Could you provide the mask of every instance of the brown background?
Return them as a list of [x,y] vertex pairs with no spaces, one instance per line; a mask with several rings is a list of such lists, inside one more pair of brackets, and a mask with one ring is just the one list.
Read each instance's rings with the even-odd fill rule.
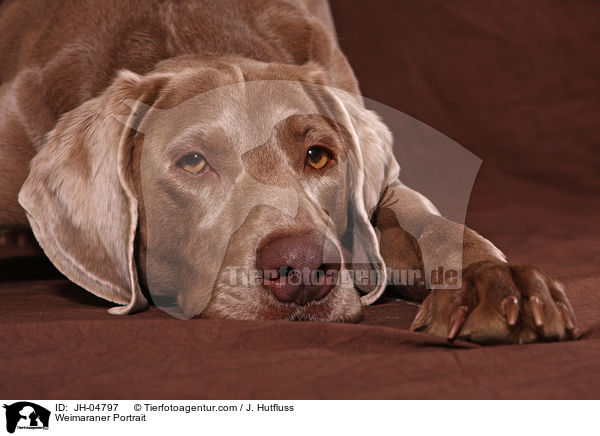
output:
[[453,343],[406,330],[417,307],[395,300],[369,308],[364,322],[359,325],[201,320],[178,321],[155,309],[139,315],[120,318],[107,315],[108,305],[57,276],[33,249],[5,247],[0,255],[0,398],[44,398],[600,398],[600,231],[600,128],[600,1],[431,1],[361,1],[335,0],[331,6],[342,46],[356,72],[364,95],[407,113],[454,139],[483,159],[468,214],[468,223],[492,240],[516,262],[535,263],[567,283],[583,335],[578,342],[482,347],[465,343]]

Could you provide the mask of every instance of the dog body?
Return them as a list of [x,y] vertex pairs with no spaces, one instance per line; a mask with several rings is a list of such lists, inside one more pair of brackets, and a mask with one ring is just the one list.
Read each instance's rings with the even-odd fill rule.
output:
[[[364,305],[376,300],[386,286],[386,269],[420,271],[426,279],[441,265],[449,265],[463,277],[459,289],[427,289],[431,282],[393,287],[402,296],[424,301],[412,328],[451,338],[460,337],[479,342],[527,342],[543,339],[565,339],[574,335],[574,316],[562,285],[534,268],[509,265],[500,250],[472,230],[444,219],[426,198],[400,183],[390,133],[375,114],[364,108],[354,74],[338,46],[326,2],[291,0],[104,2],[98,4],[82,0],[54,5],[50,2],[7,1],[1,5],[0,130],[0,229],[30,227],[48,256],[65,275],[89,291],[122,305],[111,312],[130,313],[144,309],[149,298],[175,316],[334,321],[357,321]],[[240,270],[259,270],[263,275],[258,282],[233,283],[231,273]],[[375,275],[364,287],[343,279],[362,266]],[[335,279],[294,284],[295,272],[320,273]]]

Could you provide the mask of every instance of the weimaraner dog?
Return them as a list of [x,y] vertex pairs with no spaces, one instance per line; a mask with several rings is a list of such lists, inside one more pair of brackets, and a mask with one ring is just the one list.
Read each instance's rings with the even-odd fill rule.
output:
[[[481,343],[517,343],[574,338],[576,318],[562,285],[534,267],[509,264],[500,249],[474,231],[441,216],[429,200],[401,183],[390,132],[375,113],[365,109],[353,71],[339,48],[326,0],[147,0],[75,0],[62,3],[48,0],[4,0],[0,6],[0,229],[5,232],[31,228],[42,249],[59,270],[84,289],[118,304],[110,313],[127,314],[146,309],[150,301],[178,317],[336,321],[358,322],[364,306],[377,300],[388,283],[389,271],[410,271],[414,279],[387,287],[402,297],[422,302],[411,329],[451,339],[459,338]],[[443,275],[454,288],[431,279],[440,266],[452,266]]]

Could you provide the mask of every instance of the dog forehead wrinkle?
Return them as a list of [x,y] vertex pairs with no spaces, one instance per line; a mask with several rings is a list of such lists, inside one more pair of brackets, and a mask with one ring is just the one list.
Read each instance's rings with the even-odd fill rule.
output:
[[240,154],[244,154],[262,146],[275,134],[279,125],[287,118],[297,113],[297,109],[280,105],[272,105],[250,114],[240,109],[238,117],[232,115],[230,125],[234,126],[232,130]]
[[176,137],[203,126],[206,127],[227,125],[229,121],[228,116],[229,108],[217,101],[209,104],[202,104],[194,98],[193,101],[186,101],[170,109],[164,109],[157,112],[152,110],[148,116],[147,125],[144,130],[156,137],[163,139]]
[[215,100],[213,94],[218,95],[218,104],[226,106],[226,125],[240,148],[240,154],[266,142],[278,125],[287,118],[297,113],[318,113],[318,109],[309,98],[299,82],[274,80],[272,81],[261,81],[245,82],[222,87],[202,95],[205,106],[210,106],[209,102]]
[[258,81],[237,83],[209,90],[186,100],[169,109],[151,110],[152,116],[147,117],[153,121],[143,129],[151,132],[161,141],[165,142],[180,136],[191,126],[196,126],[197,130],[209,129],[219,127],[225,131],[229,143],[234,145],[237,153],[242,154],[263,144],[271,137],[281,123],[291,116],[301,114],[319,114],[319,110],[311,99],[307,96],[306,91],[299,82],[274,80],[275,81]]
[[[254,109],[253,113],[239,102],[234,103],[225,110],[219,110],[215,109],[195,111],[187,105],[179,110],[171,109],[168,113],[164,110],[162,115],[147,131],[155,142],[164,144],[173,142],[174,137],[176,142],[185,143],[191,143],[203,137],[206,146],[215,145],[227,147],[237,154],[242,154],[257,147],[266,142],[272,137],[278,124],[287,117],[295,113],[293,108],[275,107],[264,108],[260,111]],[[212,138],[215,132],[218,132],[218,144],[214,144],[216,138]]]

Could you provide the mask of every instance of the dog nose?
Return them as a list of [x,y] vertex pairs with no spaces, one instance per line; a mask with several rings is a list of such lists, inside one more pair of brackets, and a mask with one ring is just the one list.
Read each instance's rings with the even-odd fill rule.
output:
[[264,287],[273,293],[276,298],[283,302],[294,302],[300,305],[325,297],[336,284],[341,264],[341,257],[338,248],[326,238],[306,234],[291,234],[268,239],[257,249],[257,268],[262,271],[264,280]]

